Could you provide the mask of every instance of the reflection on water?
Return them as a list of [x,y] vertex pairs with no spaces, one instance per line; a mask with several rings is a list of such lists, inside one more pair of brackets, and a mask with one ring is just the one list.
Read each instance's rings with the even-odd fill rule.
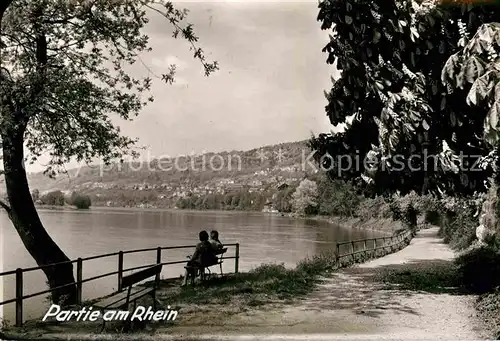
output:
[[[327,223],[308,219],[296,219],[269,214],[213,211],[157,211],[125,209],[94,209],[87,211],[74,211],[40,210],[40,216],[48,232],[70,259],[127,250],[165,246],[194,245],[198,240],[198,232],[203,229],[208,230],[218,229],[222,243],[240,243],[239,271],[246,271],[263,263],[282,263],[291,268],[300,260],[319,253],[332,251],[335,242],[372,236],[375,232],[340,228]],[[0,229],[3,245],[3,252],[0,256],[4,271],[35,266],[35,262],[25,249],[20,239],[6,215],[2,213],[0,217]],[[116,275],[83,284],[83,299],[95,298],[112,292],[117,286]],[[83,277],[86,278],[117,270],[117,256],[83,262]],[[24,295],[46,289],[45,278],[41,271],[35,271],[24,274]],[[145,253],[136,253],[124,256],[124,269],[156,262],[156,250]],[[24,318],[37,317],[45,312],[47,304],[43,297],[39,296],[25,301]],[[164,250],[162,254],[162,262],[185,260],[187,255],[193,252],[189,248],[178,250]],[[14,276],[8,276],[3,279],[3,300],[14,298],[15,290]],[[183,271],[183,264],[164,266],[162,273],[163,278],[179,276]],[[13,319],[14,306],[10,304],[4,307],[4,318]],[[234,260],[225,260],[224,272],[234,272]],[[234,255],[234,247],[228,250],[228,256]]]

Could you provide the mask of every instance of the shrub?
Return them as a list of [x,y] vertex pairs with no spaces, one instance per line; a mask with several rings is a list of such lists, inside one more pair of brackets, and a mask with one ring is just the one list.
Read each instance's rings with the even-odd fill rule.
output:
[[474,199],[465,199],[447,198],[443,200],[443,212],[441,220],[439,235],[443,238],[445,243],[449,243],[452,248],[456,250],[463,250],[469,247],[477,240],[476,235],[476,229],[479,224],[477,208],[477,201]]
[[64,196],[64,195],[61,191],[57,190],[58,191],[53,191],[46,194],[40,197],[40,201],[41,200],[43,204],[48,205],[64,206],[65,201]]
[[91,205],[91,200],[89,196],[87,195],[77,195],[73,198],[72,203],[72,205],[76,206],[79,209],[88,209]]
[[91,205],[91,200],[90,196],[82,194],[76,192],[72,192],[70,196],[65,198],[66,203],[70,205],[76,206],[79,209],[88,209]]
[[459,267],[461,278],[466,288],[476,293],[485,293],[491,291],[495,288],[500,285],[500,252],[486,245],[474,245],[457,257],[456,262]]
[[319,202],[318,213],[321,215],[325,215],[344,216],[351,217],[355,215],[362,198],[357,194],[356,189],[352,184],[341,180],[331,180],[324,175],[321,175],[318,180],[318,196]]
[[391,218],[392,214],[390,209],[389,204],[384,197],[380,196],[376,196],[375,198],[367,198],[361,201],[358,206],[356,215],[364,220],[367,220],[371,218]]

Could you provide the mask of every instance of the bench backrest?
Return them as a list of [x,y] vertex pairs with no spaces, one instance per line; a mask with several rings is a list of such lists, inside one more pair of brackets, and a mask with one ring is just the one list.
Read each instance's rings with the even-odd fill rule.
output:
[[162,264],[159,264],[155,265],[140,271],[138,271],[122,278],[122,288],[125,288],[130,287],[135,284],[146,279],[157,275],[160,273],[162,268]]
[[218,256],[221,260],[222,259],[224,254],[227,252],[228,248],[226,247],[227,248],[223,248],[218,251],[215,253],[217,257]]

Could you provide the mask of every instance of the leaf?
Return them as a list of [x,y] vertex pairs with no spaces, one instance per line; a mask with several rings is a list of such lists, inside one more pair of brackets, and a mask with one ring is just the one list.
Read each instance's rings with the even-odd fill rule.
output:
[[441,102],[440,109],[443,110],[445,109],[446,105],[446,96],[443,96]]
[[424,119],[422,122],[422,126],[426,131],[429,130],[430,127],[429,126],[426,120]]
[[488,113],[488,117],[490,126],[493,129],[498,131],[500,127],[499,128],[500,112],[500,102],[495,102],[492,106]]
[[472,86],[466,98],[466,103],[469,105],[477,105],[477,93],[476,95],[477,89],[477,84],[475,81]]
[[415,42],[415,38],[419,38],[420,37],[418,32],[415,27],[411,26],[413,27],[410,27],[411,39],[414,43]]
[[439,53],[444,54],[445,52],[445,44],[442,40],[439,45]]
[[454,112],[451,112],[450,117],[451,126],[454,127],[456,126],[457,120],[456,122],[456,117]]
[[435,24],[435,23],[434,19],[430,16],[427,17],[427,18],[430,25],[432,28]]
[[496,82],[498,83],[495,86],[494,95],[494,99],[496,102],[500,102],[500,82]]
[[472,56],[466,63],[465,78],[467,82],[472,83],[479,77],[484,73],[484,68],[480,61],[474,56]]
[[346,24],[351,25],[353,21],[352,17],[351,17],[347,15],[346,14],[345,19]]

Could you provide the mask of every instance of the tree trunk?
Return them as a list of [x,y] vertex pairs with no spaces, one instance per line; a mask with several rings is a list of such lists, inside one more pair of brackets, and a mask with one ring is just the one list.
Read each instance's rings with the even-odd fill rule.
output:
[[[39,266],[70,261],[69,259],[48,234],[41,222],[33,202],[29,188],[24,163],[24,134],[27,122],[13,112],[11,116],[2,111],[2,116],[6,121],[1,130],[4,173],[8,198],[10,206],[0,202],[2,207],[6,209],[24,245]],[[61,305],[76,303],[77,294],[72,263],[67,263],[47,267],[42,269],[48,280],[49,288],[70,284],[63,288],[57,289],[52,292],[52,301]],[[0,0],[0,32],[3,15],[13,0]]]
[[[23,139],[24,129],[18,127],[15,129],[7,129],[2,135],[2,143],[4,170],[5,181],[9,203],[8,213],[24,245],[39,266],[69,261],[69,259],[48,234],[41,222],[32,199],[28,184],[24,163]],[[73,266],[70,262],[49,267],[42,269],[48,279],[48,283],[51,288],[74,283]],[[57,289],[52,293],[52,302],[63,305],[76,303],[76,283],[63,288]]]

